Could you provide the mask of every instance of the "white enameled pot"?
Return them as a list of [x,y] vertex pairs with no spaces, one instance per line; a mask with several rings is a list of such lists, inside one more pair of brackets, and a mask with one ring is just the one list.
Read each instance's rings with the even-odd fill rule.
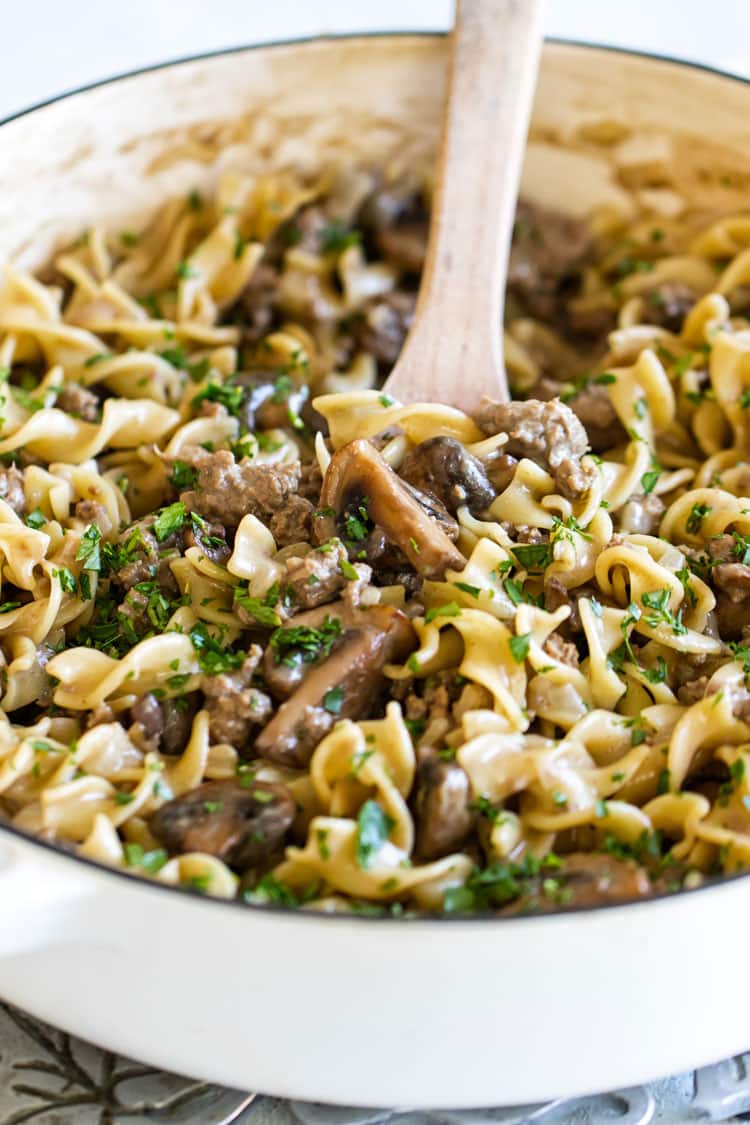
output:
[[[98,867],[2,827],[0,834],[0,995],[31,1013],[125,1055],[226,1085],[328,1102],[446,1107],[526,1102],[626,1085],[737,1053],[750,1045],[750,977],[745,970],[750,882],[741,877],[674,897],[555,916],[490,920],[405,920],[321,916],[214,901]],[[14,118],[0,127],[0,253],[32,266],[45,260],[58,239],[97,221],[130,227],[164,197],[208,184],[220,165],[252,170],[304,167],[344,159],[372,166],[387,162],[406,170],[429,158],[437,134],[446,47],[440,36],[385,36],[327,40],[243,50],[171,65],[93,87]],[[551,43],[545,51],[524,178],[524,193],[542,203],[581,214],[604,204],[621,211],[643,199],[668,214],[684,205],[743,209],[750,190],[750,87],[732,78],[681,64],[593,48]]]

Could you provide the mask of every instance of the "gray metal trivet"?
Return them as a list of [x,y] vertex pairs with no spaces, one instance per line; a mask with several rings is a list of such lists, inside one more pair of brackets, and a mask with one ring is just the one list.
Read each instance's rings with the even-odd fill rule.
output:
[[563,1125],[648,1125],[652,1122],[673,1125],[682,1122],[740,1122],[750,1113],[750,1053],[695,1072],[611,1094],[522,1107],[481,1110],[424,1112],[411,1110],[353,1109],[279,1100],[188,1080],[109,1054],[55,1030],[9,1006],[0,1003],[0,1125],[200,1125],[408,1125]]

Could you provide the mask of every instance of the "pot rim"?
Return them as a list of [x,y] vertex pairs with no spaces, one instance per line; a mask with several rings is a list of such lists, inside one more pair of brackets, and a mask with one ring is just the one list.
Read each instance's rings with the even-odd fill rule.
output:
[[[177,57],[144,65],[67,89],[0,118],[0,128],[12,122],[65,99],[125,80],[176,66],[245,52],[299,46],[316,43],[331,43],[361,40],[418,38],[427,39],[447,38],[449,31],[399,29],[391,31],[366,31],[331,33],[241,44]],[[745,85],[750,85],[750,78],[708,63],[703,63],[659,52],[634,49],[614,44],[550,36],[544,38],[544,43],[559,46],[569,46],[630,56],[695,70]]]
[[[669,899],[714,891],[750,877],[750,870],[718,878],[697,887],[677,892],[664,891],[649,898],[594,906],[581,906],[557,912],[551,911],[500,917],[492,914],[422,915],[400,918],[386,914],[374,916],[354,913],[325,913],[273,904],[255,904],[240,900],[198,895],[188,889],[135,876],[127,871],[78,854],[66,852],[58,846],[0,820],[0,832],[53,855],[61,860],[74,862],[113,879],[126,880],[133,890],[139,887],[193,898],[195,902],[266,915],[270,914],[306,922],[341,922],[398,926],[449,924],[458,925],[495,923],[506,926],[515,923],[544,922],[548,924],[561,923],[575,915],[599,914],[603,912],[643,910]],[[183,56],[139,67],[62,91],[0,119],[0,128],[63,100],[128,79],[182,65],[252,51],[268,50],[319,43],[331,43],[375,39],[446,38],[448,31],[400,29],[393,31],[349,32],[249,43]],[[701,72],[750,87],[750,78],[709,64],[683,59],[675,56],[616,45],[556,37],[545,37],[545,44],[574,47],[629,56]]]

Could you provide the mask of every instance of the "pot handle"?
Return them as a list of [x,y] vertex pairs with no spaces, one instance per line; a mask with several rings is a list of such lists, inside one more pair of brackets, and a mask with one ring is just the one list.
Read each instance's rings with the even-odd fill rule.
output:
[[26,842],[0,838],[0,958],[47,949],[67,942],[77,935],[80,939],[82,903],[96,892],[96,882],[81,865],[70,862],[62,855],[52,855],[32,841]]

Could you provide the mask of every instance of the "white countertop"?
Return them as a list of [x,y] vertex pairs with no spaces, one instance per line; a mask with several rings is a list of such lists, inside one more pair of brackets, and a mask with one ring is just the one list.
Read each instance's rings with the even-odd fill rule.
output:
[[[11,5],[9,0],[2,27],[0,82],[0,118],[77,86],[155,63],[234,45],[321,34],[371,30],[447,28],[451,16],[453,0],[126,0],[117,4],[100,0],[29,0]],[[750,0],[627,0],[627,4],[606,0],[547,0],[546,35],[620,45],[697,60],[750,76]]]

